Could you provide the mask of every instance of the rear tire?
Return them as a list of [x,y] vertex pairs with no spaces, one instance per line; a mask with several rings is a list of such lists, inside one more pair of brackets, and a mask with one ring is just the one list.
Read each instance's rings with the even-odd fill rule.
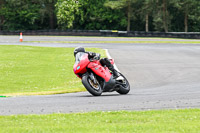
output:
[[89,93],[90,93],[94,96],[100,96],[102,93],[103,92],[101,87],[99,83],[98,84],[98,80],[96,84],[91,80],[88,74],[87,74],[83,76],[82,79],[82,83]]
[[117,92],[120,94],[125,94],[129,93],[130,89],[130,85],[128,81],[123,74],[122,74],[118,72],[118,73],[122,78],[123,76],[123,80],[120,82],[124,84],[122,85],[120,85],[119,90]]

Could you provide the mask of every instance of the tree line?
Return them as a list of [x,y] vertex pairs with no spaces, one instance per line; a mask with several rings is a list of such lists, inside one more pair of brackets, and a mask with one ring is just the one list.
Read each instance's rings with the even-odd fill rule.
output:
[[179,32],[200,32],[200,0],[0,0],[0,31],[3,30],[13,31],[16,30],[36,30],[59,29],[65,30],[67,29],[90,30],[111,30],[144,31]]

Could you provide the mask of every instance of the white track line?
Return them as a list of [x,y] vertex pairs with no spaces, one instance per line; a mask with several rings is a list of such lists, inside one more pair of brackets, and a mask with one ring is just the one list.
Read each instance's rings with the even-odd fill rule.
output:
[[[107,59],[113,59],[110,55],[108,51],[108,49],[105,49],[107,57],[109,58]],[[115,63],[113,64],[115,65],[113,65],[115,69],[119,72],[120,72]]]

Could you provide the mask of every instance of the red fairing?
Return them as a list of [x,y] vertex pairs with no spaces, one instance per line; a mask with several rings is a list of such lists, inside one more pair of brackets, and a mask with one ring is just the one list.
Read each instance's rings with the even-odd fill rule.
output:
[[111,77],[111,74],[108,68],[106,67],[101,66],[100,62],[98,60],[96,61],[90,62],[88,66],[88,68],[89,68],[97,75],[103,78],[103,80],[104,78],[107,83],[110,79]]
[[83,74],[87,72],[86,66],[87,68],[87,66],[90,62],[88,58],[88,54],[83,54],[85,55],[81,56],[81,58],[80,62],[74,64],[73,68],[74,72],[76,75],[79,74]]
[[[107,82],[109,81],[112,75],[107,67],[103,67],[100,62],[99,60],[95,60],[91,61],[88,59],[88,54],[86,53],[78,53],[76,56],[76,61],[73,67],[75,75],[76,74],[80,79],[81,77],[81,75],[87,72],[87,68],[91,69],[95,74],[101,77]],[[114,65],[114,61],[112,58],[111,61],[110,59],[112,65],[113,63]]]
[[113,65],[114,63],[114,59],[110,59],[111,64]]

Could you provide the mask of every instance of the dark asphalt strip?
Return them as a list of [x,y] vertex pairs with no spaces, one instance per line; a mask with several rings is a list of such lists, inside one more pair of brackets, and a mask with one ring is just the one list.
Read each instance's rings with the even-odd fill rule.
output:
[[120,95],[116,92],[106,93],[99,97],[93,97],[87,92],[54,95],[32,96],[11,97],[7,98],[0,98],[0,115],[23,114],[41,114],[60,113],[81,112],[94,111],[129,110],[140,110],[163,109],[195,108],[200,108],[200,45],[180,44],[103,44],[32,44],[26,43],[25,45],[64,47],[75,47],[77,46],[106,48],[114,59],[119,69],[128,79],[131,85],[131,92],[127,95]]

